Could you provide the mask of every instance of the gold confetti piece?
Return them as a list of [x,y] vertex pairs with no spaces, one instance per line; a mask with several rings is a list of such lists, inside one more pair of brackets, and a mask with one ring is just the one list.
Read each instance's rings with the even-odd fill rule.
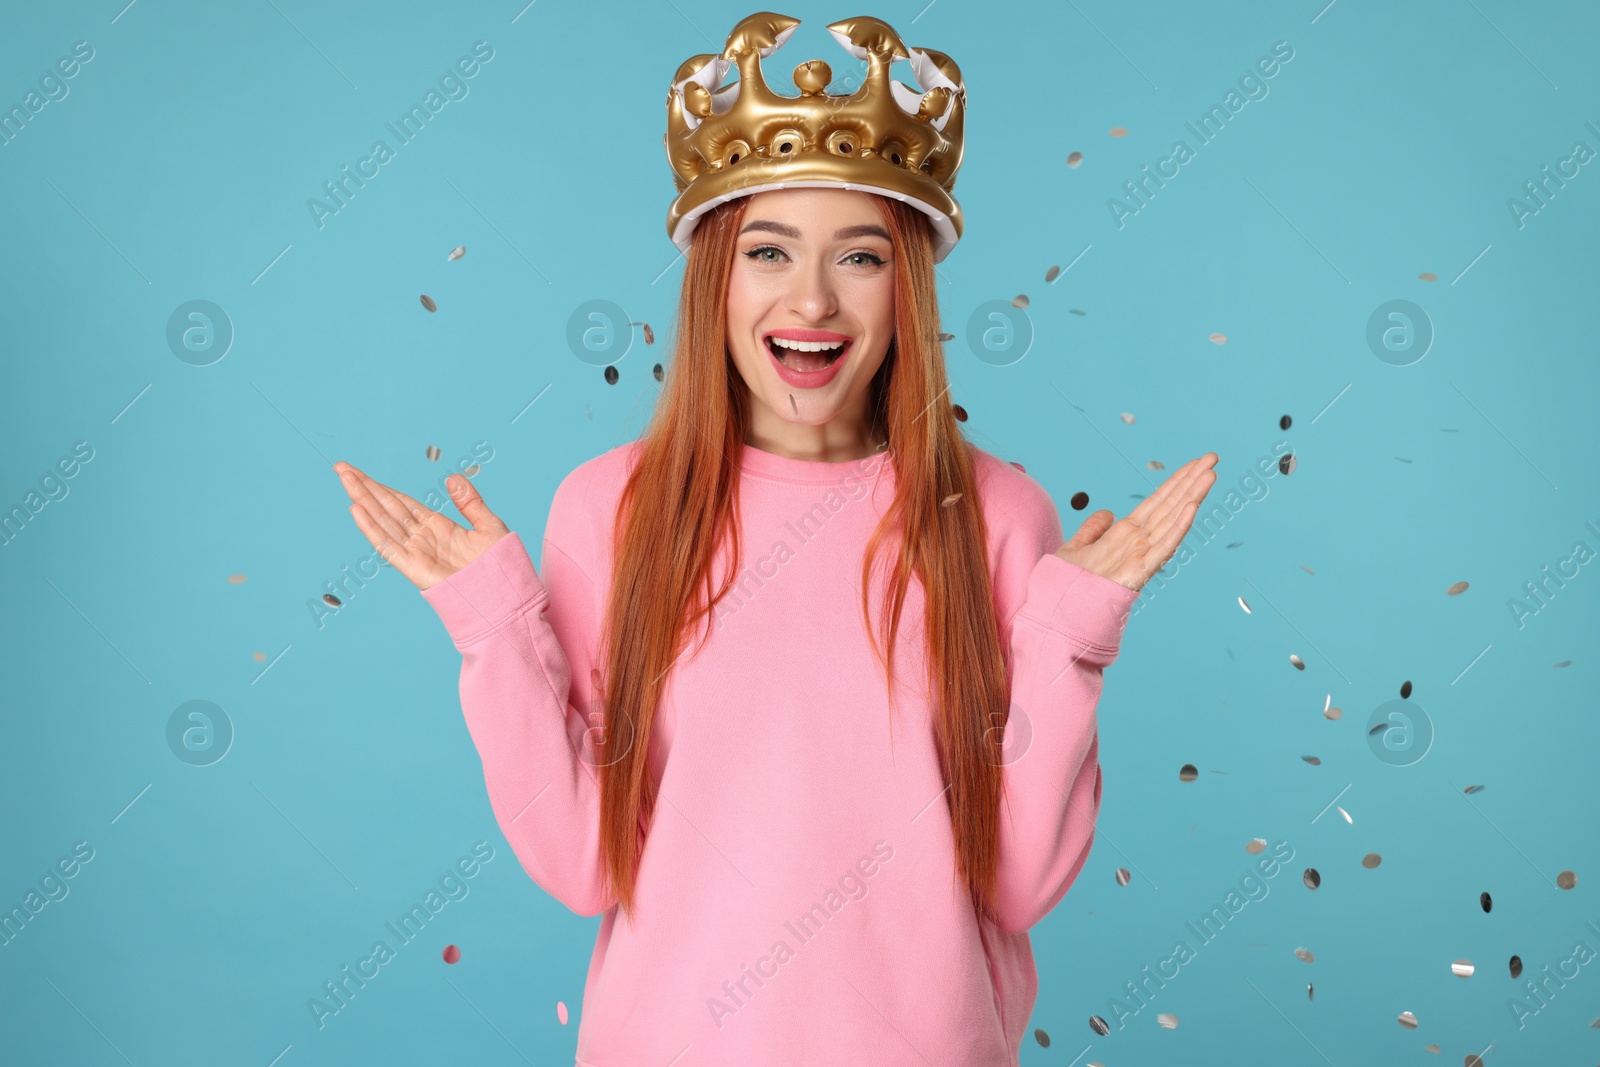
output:
[[1315,957],[1311,951],[1302,947],[1294,950],[1295,956],[1302,961],[1310,963],[1314,961]]
[[1176,1015],[1169,1013],[1162,1013],[1158,1015],[1158,1024],[1163,1028],[1171,1030],[1178,1027],[1179,1021]]
[[1403,1011],[1398,1017],[1398,1021],[1401,1026],[1410,1029],[1416,1029],[1418,1024],[1416,1017],[1411,1011]]
[[614,365],[607,365],[604,371],[604,378],[607,383],[613,385],[617,384],[619,377],[619,373],[617,369]]
[[1466,591],[1469,587],[1469,583],[1465,581],[1458,581],[1450,586],[1447,590],[1447,595],[1454,596]]
[[263,662],[266,658],[266,654],[260,651],[253,653],[253,659],[257,662]]
[[1246,614],[1253,614],[1248,604],[1242,596],[1237,597],[1240,608],[1241,607]]
[[1437,280],[1437,275],[1432,272],[1423,272],[1418,275],[1419,279],[1427,282],[1431,282]]
[[426,449],[426,455],[428,460],[432,461],[436,461],[441,457],[442,452],[437,446],[429,445]]
[[962,493],[958,492],[945,497],[941,502],[941,507],[948,507],[956,503],[962,497]]
[[1209,335],[1209,340],[1216,344],[1220,345],[1226,343],[1227,339],[1226,335],[1221,333],[1213,333]]
[[950,341],[954,339],[954,335],[946,332],[942,332],[938,334],[938,340],[942,342]]
[[1303,883],[1310,889],[1316,890],[1320,885],[1320,873],[1314,868],[1307,868],[1303,875]]
[[1079,151],[1072,151],[1067,158],[1067,165],[1073,169],[1080,165],[1083,159],[1083,154]]
[[1166,469],[1163,463],[1158,460],[1152,460],[1147,462],[1147,468],[1151,470],[1162,470]]
[[1516,955],[1511,955],[1509,962],[1509,969],[1511,978],[1514,979],[1518,978],[1522,972],[1523,966],[1520,956]]
[[1125,137],[1128,131],[1125,127],[1118,126],[1110,129],[1109,134],[1115,138]]
[[1336,721],[1342,717],[1342,710],[1337,707],[1331,707],[1324,712],[1324,717],[1330,720]]
[[242,584],[247,581],[247,577],[241,573],[228,576],[227,581],[231,584]]
[[1464,960],[1458,960],[1451,964],[1452,973],[1460,977],[1466,978],[1472,976],[1475,970],[1474,966],[1470,961]]
[[1425,1046],[1425,1050],[1429,1051],[1436,1054],[1441,1052],[1441,1050],[1437,1044],[1430,1044]]
[[1125,868],[1118,868],[1114,875],[1119,886],[1124,886],[1128,885],[1131,879],[1130,872]]
[[1133,414],[1124,412],[1120,415],[1121,421],[1130,425],[1135,423],[1136,419]]
[[334,607],[341,607],[342,603],[337,597],[331,594],[325,593],[323,595],[324,601]]
[[647,344],[653,344],[655,338],[653,330],[648,323],[642,323],[642,329],[643,335]]
[[1052,265],[1047,271],[1045,278],[1046,283],[1052,283],[1060,275],[1060,267],[1057,265]]
[[1564,870],[1557,876],[1557,883],[1559,887],[1565,890],[1569,890],[1575,887],[1577,883],[1577,877],[1574,871],[1568,870]]
[[461,245],[453,249],[448,255],[448,260],[451,261],[457,260],[463,257],[466,251],[465,246]]
[[433,298],[423,293],[420,298],[421,303],[424,308],[431,313],[436,311],[437,306]]
[[1353,820],[1349,814],[1340,805],[1335,805],[1336,809],[1345,819],[1347,823],[1353,825]]
[[1042,1047],[1048,1048],[1050,1044],[1050,1038],[1045,1030],[1037,1028],[1034,1031],[1034,1036],[1037,1043]]
[[1381,863],[1381,857],[1379,853],[1374,852],[1365,854],[1362,860],[1363,867],[1367,869],[1376,869]]
[[1480,784],[1474,784],[1464,788],[1464,794],[1474,794],[1483,791],[1484,786]]
[[1305,570],[1309,574],[1315,576],[1315,572],[1311,568],[1301,565],[1301,569]]
[[1246,848],[1247,853],[1252,854],[1258,854],[1264,850],[1267,844],[1265,839],[1257,837],[1252,839],[1247,843]]
[[960,404],[952,404],[952,413],[958,422],[966,422],[968,418],[966,410]]
[[1020,294],[1013,298],[1011,302],[1013,307],[1021,308],[1025,308],[1029,306],[1029,298],[1024,294]]
[[1196,780],[1198,773],[1197,768],[1191,764],[1184,764],[1180,770],[1180,781],[1189,782]]
[[1301,758],[1306,762],[1314,766],[1321,766],[1321,761],[1319,757],[1312,755],[1305,755]]
[[1296,654],[1290,654],[1290,661],[1295,668],[1299,670],[1305,670],[1305,665],[1303,660]]
[[1096,1015],[1091,1017],[1090,1024],[1095,1033],[1101,1036],[1105,1036],[1109,1034],[1109,1027],[1104,1019]]
[[475,463],[462,472],[465,477],[470,478],[475,477],[480,470],[480,466]]

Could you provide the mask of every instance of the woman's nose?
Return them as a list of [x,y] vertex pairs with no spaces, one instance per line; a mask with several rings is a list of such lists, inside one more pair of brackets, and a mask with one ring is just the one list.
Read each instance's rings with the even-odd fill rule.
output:
[[825,265],[817,264],[796,272],[794,284],[789,293],[790,311],[808,321],[819,322],[832,318],[836,311],[836,295]]

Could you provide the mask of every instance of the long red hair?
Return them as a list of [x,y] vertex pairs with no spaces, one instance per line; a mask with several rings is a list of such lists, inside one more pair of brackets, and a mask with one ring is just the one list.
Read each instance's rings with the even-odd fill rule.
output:
[[[634,471],[622,491],[614,529],[614,568],[603,643],[605,729],[595,748],[602,790],[601,835],[604,875],[630,920],[635,915],[635,880],[656,797],[647,764],[651,725],[664,678],[702,618],[710,639],[716,603],[729,592],[739,572],[738,459],[749,423],[749,395],[727,349],[726,298],[735,242],[749,199],[741,196],[707,213],[696,228],[680,298],[674,353]],[[894,637],[913,575],[923,584],[929,689],[958,866],[977,912],[990,915],[997,878],[997,834],[1002,782],[1000,744],[1009,708],[1009,689],[987,563],[985,524],[978,503],[973,458],[945,396],[948,384],[940,340],[931,227],[920,210],[868,193],[884,217],[894,250],[895,339],[870,388],[875,429],[886,435],[896,475],[894,499],[869,540],[862,564],[862,607],[867,631],[893,704]],[[874,635],[867,593],[877,552],[892,536],[900,548],[884,592],[883,649]],[[712,590],[711,565],[721,539],[731,541],[732,560],[720,589]],[[952,506],[940,505],[952,493],[962,494]]]

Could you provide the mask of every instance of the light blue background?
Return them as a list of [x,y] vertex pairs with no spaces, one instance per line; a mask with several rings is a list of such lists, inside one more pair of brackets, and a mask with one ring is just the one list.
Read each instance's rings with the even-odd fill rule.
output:
[[[5,676],[0,903],[9,909],[79,839],[96,855],[0,955],[5,1063],[570,1063],[594,931],[529,880],[495,826],[457,696],[459,656],[415,587],[387,568],[319,628],[307,603],[372,550],[350,518],[334,459],[421,497],[481,440],[494,450],[475,481],[493,509],[537,546],[554,486],[577,464],[638,434],[657,394],[683,268],[663,229],[673,185],[661,146],[668,79],[690,55],[716,51],[748,6],[675,0],[624,5],[192,3],[12,5],[0,37],[0,105],[16,103],[81,39],[95,56],[0,154],[5,243],[0,510],[16,506],[80,439],[95,455],[0,554]],[[1583,2],[1003,4],[917,3],[867,9],[960,63],[971,96],[958,186],[968,232],[938,272],[945,328],[958,335],[979,305],[1027,293],[1035,339],[1026,359],[1000,368],[950,344],[949,367],[970,438],[1041,480],[1074,530],[1073,492],[1120,515],[1189,457],[1220,453],[1211,504],[1287,440],[1299,468],[1273,478],[1133,619],[1099,707],[1105,798],[1094,852],[1066,900],[1033,932],[1041,988],[1022,1062],[1354,1064],[1489,1052],[1489,1063],[1594,1062],[1600,1054],[1600,962],[1591,962],[1519,1030],[1506,960],[1519,953],[1531,978],[1584,943],[1600,952],[1595,771],[1599,565],[1590,563],[1520,629],[1506,603],[1581,540],[1600,549],[1595,412],[1600,164],[1589,164],[1520,228],[1506,202],[1581,140],[1600,150],[1599,12]],[[481,839],[496,858],[321,1031],[305,1005]],[[480,39],[495,55],[419,135],[319,229],[306,205]],[[1295,57],[1120,230],[1105,203],[1176,140],[1280,39]],[[598,298],[655,327],[654,347],[636,334],[615,386],[566,347],[568,315]],[[1408,679],[1437,736],[1426,757],[1403,768],[1375,758],[1364,724]],[[1186,931],[1250,870],[1253,837],[1289,842],[1296,856],[1209,946]],[[196,298],[219,304],[237,332],[226,358],[203,368],[178,360],[164,340],[173,309]],[[1419,303],[1437,332],[1425,359],[1395,368],[1366,347],[1367,316],[1391,298]],[[194,698],[222,705],[237,733],[224,760],[194,768],[167,748],[167,719]],[[805,58],[851,67],[824,27],[858,9],[801,3],[781,9],[805,21],[767,72],[777,85]],[[1122,1028],[1107,1002],[1184,938],[1198,955]]]

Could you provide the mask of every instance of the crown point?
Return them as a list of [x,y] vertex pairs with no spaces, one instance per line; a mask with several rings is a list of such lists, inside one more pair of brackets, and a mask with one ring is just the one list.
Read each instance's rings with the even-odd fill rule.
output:
[[819,59],[812,59],[796,67],[792,78],[803,95],[817,95],[823,92],[832,79],[831,67],[825,62]]

